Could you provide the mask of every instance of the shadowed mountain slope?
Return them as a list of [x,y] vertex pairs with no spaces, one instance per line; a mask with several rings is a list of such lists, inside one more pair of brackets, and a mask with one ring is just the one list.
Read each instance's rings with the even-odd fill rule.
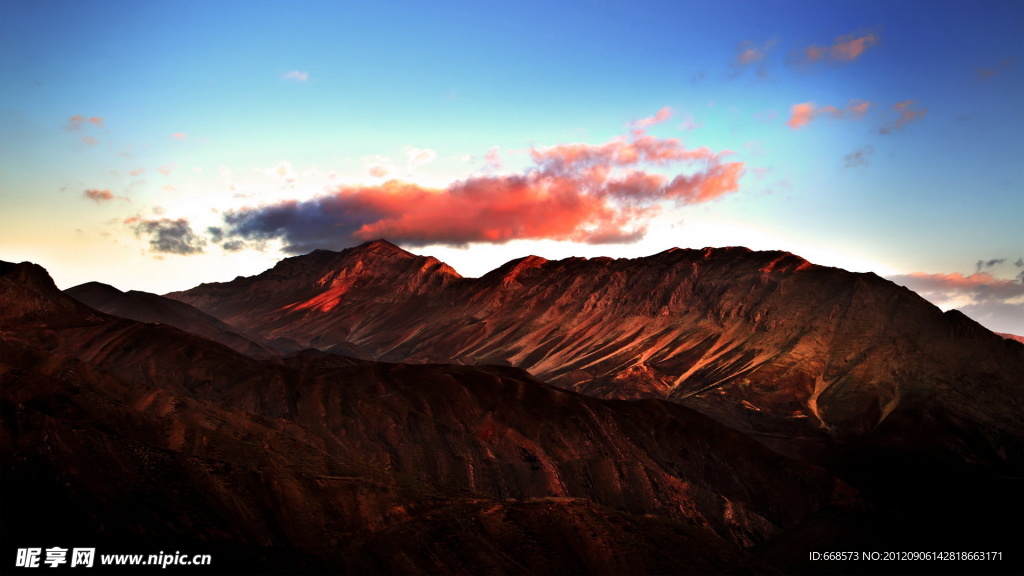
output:
[[321,251],[287,259],[260,275],[169,294],[264,339],[285,338],[321,350],[350,348],[386,361],[514,365],[558,386],[605,398],[664,398],[693,407],[734,428],[759,435],[764,441],[827,438],[932,452],[935,456],[1018,469],[1022,460],[1024,346],[991,333],[956,311],[945,313],[912,292],[876,276],[818,266],[785,252],[753,252],[744,248],[671,250],[640,259],[574,258],[558,261],[529,257],[507,263],[479,279],[464,279],[434,258],[413,255],[383,240],[339,252]]
[[89,282],[64,290],[65,294],[97,310],[113,315],[142,322],[167,324],[188,332],[209,338],[244,354],[257,358],[268,358],[278,354],[275,350],[235,331],[232,327],[201,311],[180,301],[145,292],[135,291],[123,292],[109,285],[96,282]]
[[[167,325],[141,323],[96,312],[57,290],[39,266],[0,264],[0,453],[2,457],[4,558],[14,558],[13,547],[96,542],[100,552],[154,552],[157,548],[215,554],[213,570],[369,573],[699,573],[772,572],[752,551],[791,531],[839,515],[850,526],[843,538],[860,538],[854,527],[879,520],[849,486],[821,469],[782,457],[749,438],[683,406],[659,400],[628,402],[596,399],[546,385],[517,368],[386,364],[311,351],[263,362]],[[779,566],[798,561],[788,555]]]

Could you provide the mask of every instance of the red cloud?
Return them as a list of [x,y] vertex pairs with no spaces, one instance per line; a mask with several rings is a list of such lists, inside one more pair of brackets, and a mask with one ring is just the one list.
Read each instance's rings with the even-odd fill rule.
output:
[[814,45],[805,48],[800,64],[808,64],[827,59],[832,62],[841,63],[850,62],[858,58],[870,47],[878,43],[879,37],[875,34],[870,33],[860,36],[852,34],[837,38],[832,45],[823,47]]
[[[566,144],[530,151],[535,167],[517,175],[472,177],[439,190],[393,180],[379,186],[339,187],[329,195],[303,202],[293,201],[228,213],[225,217],[230,235],[246,240],[284,239],[288,252],[301,253],[319,247],[345,245],[382,237],[409,244],[422,245],[436,243],[463,245],[473,242],[501,243],[517,239],[553,239],[595,243],[635,241],[643,236],[648,219],[658,211],[660,201],[691,204],[707,202],[738,190],[744,163],[722,161],[727,152],[715,153],[705,148],[687,149],[676,139],[657,139],[634,129],[630,138],[620,138],[601,145]],[[680,163],[691,167],[690,172],[672,178],[640,169],[645,165],[666,166]]]
[[798,129],[806,125],[812,120],[822,115],[834,118],[842,118],[848,115],[853,118],[860,118],[864,116],[871,105],[869,101],[850,100],[845,109],[839,109],[831,105],[827,105],[816,108],[813,102],[800,103],[791,107],[791,117],[787,124],[794,129]]
[[84,191],[83,196],[98,203],[114,200],[115,196],[108,190],[88,189]]

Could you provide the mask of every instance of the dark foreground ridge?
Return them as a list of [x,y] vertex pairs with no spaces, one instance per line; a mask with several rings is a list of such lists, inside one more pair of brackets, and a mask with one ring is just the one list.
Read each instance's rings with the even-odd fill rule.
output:
[[[140,322],[97,311],[57,290],[42,267],[1,263],[0,274],[0,469],[3,491],[3,571],[12,570],[17,548],[96,546],[98,554],[173,551],[212,555],[208,573],[598,574],[869,573],[1012,573],[1020,571],[1021,479],[1007,477],[998,466],[953,465],[930,454],[857,443],[835,451],[827,468],[780,455],[749,436],[680,404],[658,399],[628,401],[594,398],[548,385],[515,367],[384,363],[309,350],[271,359],[254,359],[211,339],[164,324]],[[918,549],[997,549],[1003,559],[984,563],[865,564],[810,562],[809,551]],[[408,298],[463,279],[426,258],[427,271]],[[406,258],[392,250],[387,257],[400,264]],[[334,252],[310,255],[330,261]],[[204,573],[193,566],[180,573]]]

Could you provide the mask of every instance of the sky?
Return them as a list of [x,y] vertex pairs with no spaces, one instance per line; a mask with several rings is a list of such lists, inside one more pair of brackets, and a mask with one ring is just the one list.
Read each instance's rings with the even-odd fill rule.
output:
[[945,311],[955,307],[995,332],[1024,333],[1024,2],[1008,1],[573,2],[123,1],[0,0],[0,260],[41,263],[62,289],[92,280],[159,294],[264,271],[282,258],[321,248],[340,250],[378,237],[449,263],[464,276],[477,276],[521,255],[644,257],[674,247],[739,246],[792,252],[818,264],[877,274],[920,293]]

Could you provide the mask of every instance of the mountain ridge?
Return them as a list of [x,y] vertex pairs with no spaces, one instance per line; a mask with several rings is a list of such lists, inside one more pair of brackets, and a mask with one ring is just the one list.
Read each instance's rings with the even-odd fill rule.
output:
[[[314,285],[291,272],[292,283],[266,282],[278,267],[248,279],[169,294],[267,339],[288,338],[302,346],[323,349],[351,346],[382,361],[516,365],[560,387],[604,398],[663,398],[691,406],[747,433],[819,436],[926,445],[947,455],[960,453],[964,442],[984,445],[968,459],[1007,463],[1024,458],[1020,446],[1024,431],[1017,415],[1024,405],[1014,374],[1024,373],[1024,352],[959,313],[944,313],[913,292],[874,275],[820,266],[785,251],[756,252],[742,247],[667,250],[651,256],[630,259],[572,258],[552,261],[534,256],[513,260],[476,279],[452,276],[437,260],[411,254],[381,240],[338,252],[290,258],[286,266],[310,277],[331,279],[330,285]],[[240,291],[247,299],[261,302],[254,308],[240,306],[232,294]],[[875,434],[890,417],[898,431]],[[330,258],[330,269],[317,268]],[[945,422],[968,422],[948,427]]]
[[[328,572],[466,573],[501,567],[503,574],[546,569],[603,572],[595,557],[623,571],[663,573],[673,566],[714,573],[747,564],[771,571],[744,550],[837,508],[858,519],[864,505],[852,488],[820,469],[779,456],[753,440],[687,408],[662,401],[624,403],[592,398],[543,384],[518,368],[385,364],[311,351],[272,360],[256,360],[213,341],[166,325],[140,322],[93,311],[57,289],[41,267],[23,266],[14,273],[0,273],[0,303],[29,302],[25,308],[60,311],[62,323],[40,323],[11,306],[0,311],[0,473],[6,490],[17,489],[18,499],[3,506],[4,553],[42,538],[86,539],[103,547],[156,544],[215,554],[219,566],[273,561]],[[415,543],[396,556],[386,534],[398,532]],[[531,552],[538,544],[559,550],[557,559]],[[457,547],[433,537],[438,532],[459,537]],[[59,511],[63,522],[55,528],[50,518]],[[470,543],[475,554],[462,557]]]

